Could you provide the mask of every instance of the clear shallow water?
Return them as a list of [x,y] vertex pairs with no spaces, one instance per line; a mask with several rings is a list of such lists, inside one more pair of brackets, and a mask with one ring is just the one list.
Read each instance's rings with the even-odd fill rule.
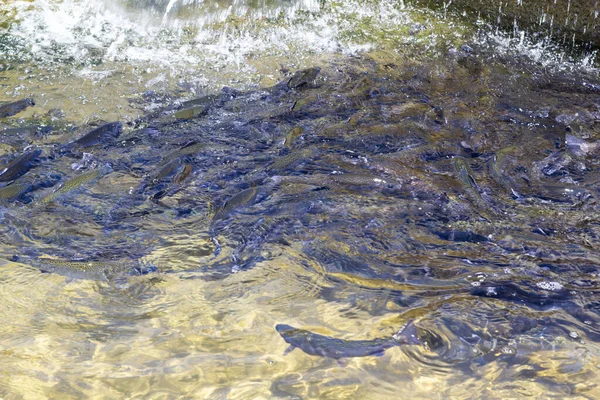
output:
[[[104,59],[97,65],[76,67],[59,78],[72,83],[72,92],[97,93],[97,100],[68,109],[70,95],[49,94],[46,100],[2,122],[8,126],[52,125],[53,130],[3,131],[2,161],[7,163],[31,145],[44,151],[29,171],[11,184],[32,183],[31,191],[2,200],[0,238],[2,258],[2,392],[8,397],[67,397],[322,398],[394,398],[406,392],[417,398],[598,397],[598,347],[597,156],[600,85],[595,71],[562,72],[501,52],[489,52],[468,40],[473,49],[418,42],[397,52],[383,47],[353,55],[323,50],[303,53],[301,62],[321,64],[320,74],[293,75],[278,65],[271,79],[282,85],[249,90],[260,81],[239,84],[243,90],[198,88],[217,95],[181,105],[173,99],[196,97],[188,87],[178,91],[167,71],[160,90],[143,93],[117,73],[97,82],[76,79],[82,68],[102,69],[113,63],[136,70],[134,61]],[[310,356],[297,349],[284,356],[287,344],[273,327],[283,323],[332,337],[353,340],[389,337],[413,318],[423,345],[390,348],[381,357],[350,358],[341,364],[327,358]],[[97,126],[96,118],[126,121],[120,138],[105,137],[97,145],[63,147]],[[3,72],[9,87],[18,81],[19,63]],[[98,110],[109,99],[122,102],[122,112]],[[99,168],[103,172],[78,186],[72,179]],[[587,140],[585,147],[564,145],[568,134]],[[62,65],[42,57],[41,74],[53,65],[64,74]],[[73,189],[50,195],[61,183]],[[44,114],[57,106],[67,115]],[[408,41],[407,36],[389,34],[390,40]],[[269,66],[269,58],[259,58],[257,65]],[[79,271],[91,262],[98,270]]]

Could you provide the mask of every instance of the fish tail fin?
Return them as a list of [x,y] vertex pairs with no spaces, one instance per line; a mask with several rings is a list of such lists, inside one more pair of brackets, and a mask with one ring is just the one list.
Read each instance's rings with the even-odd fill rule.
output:
[[418,345],[422,344],[418,336],[417,328],[414,324],[414,320],[410,320],[395,334],[391,337],[399,344],[405,344]]
[[207,206],[206,212],[206,216],[207,220],[213,219],[217,212],[215,207],[213,203],[212,202],[207,200],[206,203],[206,208]]

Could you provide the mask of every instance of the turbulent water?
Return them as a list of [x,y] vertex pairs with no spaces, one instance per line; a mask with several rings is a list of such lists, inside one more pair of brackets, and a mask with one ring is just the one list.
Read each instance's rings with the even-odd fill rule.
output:
[[369,398],[566,398],[600,397],[600,285],[599,222],[600,83],[593,54],[581,54],[518,34],[514,37],[426,10],[386,2],[300,3],[105,3],[62,1],[2,5],[0,137],[0,322],[0,394],[7,398]]

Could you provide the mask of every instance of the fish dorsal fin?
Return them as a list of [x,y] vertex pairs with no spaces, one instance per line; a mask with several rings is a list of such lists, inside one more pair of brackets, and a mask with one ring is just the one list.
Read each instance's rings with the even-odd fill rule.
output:
[[283,356],[284,354],[284,356],[288,354],[293,351],[296,347],[297,346],[291,345],[284,351]]

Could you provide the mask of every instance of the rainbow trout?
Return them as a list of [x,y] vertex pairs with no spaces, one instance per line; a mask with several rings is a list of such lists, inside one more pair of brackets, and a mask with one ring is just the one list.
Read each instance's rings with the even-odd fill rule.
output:
[[212,219],[211,226],[213,226],[218,221],[227,217],[230,213],[238,208],[248,204],[254,201],[258,194],[258,187],[250,187],[234,195],[228,200],[224,204],[215,214]]
[[314,67],[298,71],[287,81],[287,87],[291,89],[298,89],[306,87],[313,85],[316,78],[320,71],[320,68]]
[[265,170],[270,171],[278,171],[283,170],[289,167],[298,161],[308,158],[314,154],[314,149],[308,148],[292,152],[284,156],[279,157],[270,164],[265,167]]
[[72,261],[42,257],[27,259],[16,255],[12,260],[29,264],[44,273],[56,273],[60,275],[78,279],[112,280],[117,277],[122,276],[132,276],[143,275],[158,271],[154,265],[135,261],[126,262],[122,261]]
[[204,143],[198,142],[191,142],[183,147],[175,150],[169,153],[163,157],[162,162],[162,166],[178,158],[183,157],[194,155],[202,150],[208,146]]
[[5,118],[17,114],[27,108],[36,104],[32,98],[25,98],[20,100],[13,102],[1,105],[0,108],[0,118]]
[[26,183],[22,183],[20,184],[12,184],[3,188],[0,188],[0,202],[4,201],[8,201],[16,199],[33,190],[33,185]]
[[358,340],[354,341],[338,339],[295,328],[285,324],[278,324],[275,328],[285,341],[290,344],[289,348],[284,352],[286,354],[298,348],[310,355],[326,357],[332,358],[338,360],[344,358],[354,357],[377,356],[383,355],[386,349],[397,346],[404,345],[418,345],[422,344],[417,335],[417,328],[410,320],[399,332],[388,338],[368,340]]
[[66,147],[67,150],[73,147],[87,147],[96,145],[101,144],[107,140],[114,138],[118,138],[122,132],[122,123],[118,122],[111,122],[94,129],[80,138],[70,143]]
[[32,162],[40,156],[43,151],[39,149],[35,149],[27,152],[18,157],[9,164],[4,170],[0,171],[0,182],[7,182],[12,181],[23,175],[29,171],[32,167]]
[[75,190],[88,183],[96,181],[108,173],[112,172],[112,167],[107,164],[90,171],[85,172],[68,180],[57,189],[40,200],[40,204],[47,204],[56,200],[62,196]]
[[208,108],[202,105],[198,105],[191,107],[182,109],[174,113],[174,118],[180,120],[190,119],[202,117],[208,113]]

